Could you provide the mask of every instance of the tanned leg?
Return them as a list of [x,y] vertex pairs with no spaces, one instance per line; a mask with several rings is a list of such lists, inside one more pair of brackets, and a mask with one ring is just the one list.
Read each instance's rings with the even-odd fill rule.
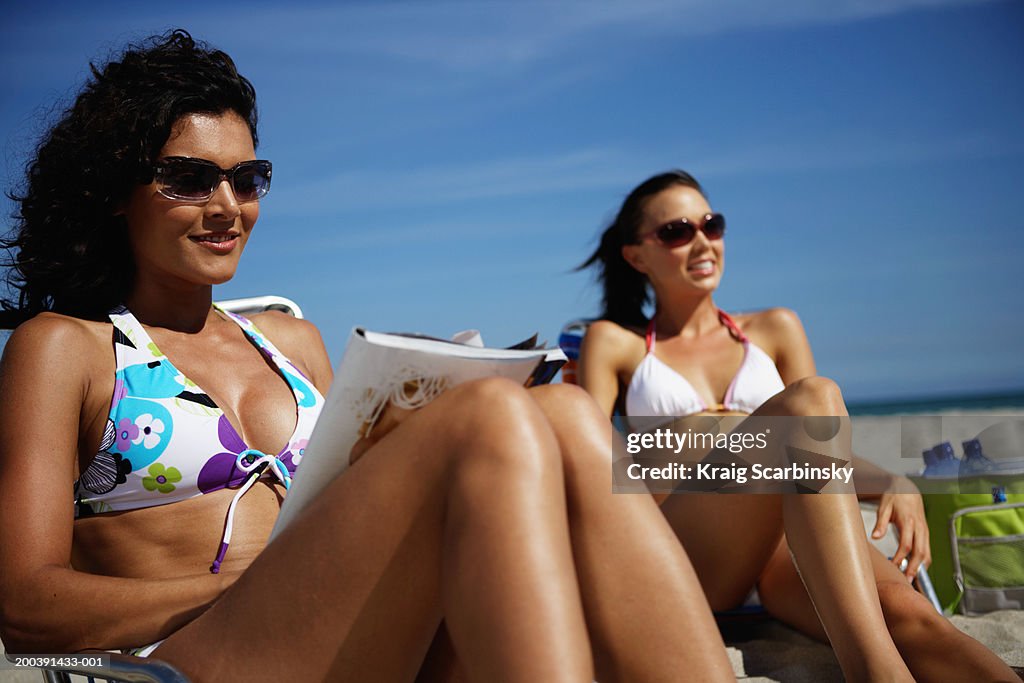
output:
[[[910,680],[910,674],[887,632],[872,571],[859,510],[853,493],[812,495],[709,495],[679,494],[668,498],[661,506],[691,558],[714,609],[735,606],[754,585],[777,547],[784,529],[808,591],[848,680]],[[837,387],[828,380],[812,378],[798,382],[764,404],[753,416],[846,416],[845,406]],[[833,440],[831,447],[842,450],[843,444]],[[845,451],[849,459],[849,443]]]
[[458,386],[404,421],[328,487],[257,559],[208,611],[167,639],[154,656],[168,660],[195,680],[346,680],[413,681],[443,615],[469,681],[591,681],[593,670],[571,552],[558,445],[542,413],[520,387],[499,379]]
[[597,678],[603,683],[623,681],[735,680],[722,640],[688,558],[654,501],[646,494],[612,494],[612,429],[608,420],[584,391],[570,385],[555,385],[531,390],[557,436],[563,459],[572,546],[596,662]]
[[[884,618],[892,639],[916,680],[928,682],[991,681],[1017,681],[1013,671],[993,653],[980,643],[958,629],[947,619],[938,613],[927,599],[913,588],[900,571],[875,548],[870,546],[869,552]],[[783,539],[758,584],[763,606],[775,617],[806,634],[824,642],[829,642],[789,554],[788,547]]]

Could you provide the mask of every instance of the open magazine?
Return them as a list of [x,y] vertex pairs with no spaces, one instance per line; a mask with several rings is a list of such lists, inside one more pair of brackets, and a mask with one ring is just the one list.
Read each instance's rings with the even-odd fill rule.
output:
[[272,540],[332,480],[360,455],[359,445],[370,442],[391,410],[414,410],[425,405],[449,388],[470,380],[499,376],[530,386],[548,383],[567,360],[561,349],[536,348],[536,336],[508,349],[485,348],[476,330],[460,333],[449,341],[417,335],[376,333],[357,327],[352,333],[342,359],[336,370],[334,381],[271,535]]

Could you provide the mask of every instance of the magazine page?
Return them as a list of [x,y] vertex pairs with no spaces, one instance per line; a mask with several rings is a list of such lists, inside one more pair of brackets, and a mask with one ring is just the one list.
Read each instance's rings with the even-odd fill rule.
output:
[[566,359],[561,349],[495,349],[480,346],[479,335],[472,332],[458,334],[455,342],[410,335],[382,334],[354,328],[315,429],[306,448],[271,535],[271,540],[332,480],[350,465],[353,448],[361,439],[372,437],[374,428],[388,407],[409,410],[424,406],[447,389],[467,381],[496,376],[508,378],[527,386],[549,382]]

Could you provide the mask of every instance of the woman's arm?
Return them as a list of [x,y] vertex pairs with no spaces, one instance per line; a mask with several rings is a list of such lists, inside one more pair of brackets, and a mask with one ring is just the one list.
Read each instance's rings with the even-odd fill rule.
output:
[[800,319],[794,311],[786,308],[772,308],[754,315],[746,331],[773,359],[785,385],[789,386],[798,380],[817,375],[816,368],[810,344]]
[[577,375],[580,386],[592,396],[606,415],[612,416],[619,394],[619,378],[622,372],[623,360],[628,351],[631,333],[611,321],[599,320],[591,324],[580,346],[579,365]]
[[84,405],[104,353],[110,354],[110,345],[102,345],[83,322],[46,313],[22,325],[10,338],[0,364],[0,396],[4,396],[0,419],[0,565],[0,627],[6,647],[11,652],[71,652],[86,648],[109,649],[149,643],[167,635],[205,609],[235,577],[211,575],[191,578],[159,580],[128,579],[86,574],[72,569],[70,557],[74,527],[72,491]]
[[899,545],[892,559],[898,567],[904,559],[909,560],[904,572],[908,578],[913,578],[922,564],[926,567],[931,564],[930,537],[924,510],[923,499],[916,486],[906,477],[893,474],[862,458],[854,456],[855,473],[854,478],[855,488],[870,491],[857,497],[861,500],[878,500],[878,510],[876,523],[871,533],[872,538],[879,539],[884,536],[891,521],[899,531]]

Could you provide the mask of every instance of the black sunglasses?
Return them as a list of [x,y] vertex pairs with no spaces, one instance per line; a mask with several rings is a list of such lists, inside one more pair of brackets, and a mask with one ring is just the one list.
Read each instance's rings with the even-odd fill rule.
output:
[[154,163],[154,180],[161,195],[172,200],[191,202],[203,202],[209,200],[223,180],[229,180],[236,199],[240,203],[255,201],[265,196],[271,187],[272,163],[266,160],[254,160],[242,162],[229,169],[223,169],[209,160],[187,157],[167,157]]
[[666,248],[674,248],[686,245],[692,241],[696,235],[697,230],[701,230],[709,240],[719,240],[724,236],[726,225],[724,216],[719,213],[711,213],[704,216],[703,221],[700,225],[696,225],[684,218],[669,222],[638,238],[638,242],[652,237]]

